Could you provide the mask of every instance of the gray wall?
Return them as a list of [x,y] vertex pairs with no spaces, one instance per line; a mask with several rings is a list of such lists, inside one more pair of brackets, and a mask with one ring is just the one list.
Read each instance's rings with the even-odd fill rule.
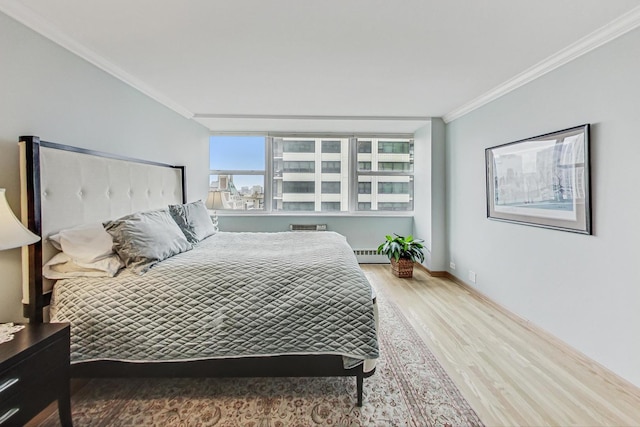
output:
[[[7,189],[7,198],[16,215],[20,215],[19,184],[19,154],[17,141],[20,135],[36,135],[45,140],[139,158],[187,166],[188,197],[192,200],[206,197],[208,178],[208,129],[175,113],[6,16],[0,12],[0,187]],[[20,249],[0,251],[0,322],[24,320],[21,315],[21,282]]]
[[[449,258],[457,264],[453,274],[466,281],[469,269],[478,272],[476,288],[513,312],[541,327],[640,387],[640,271],[637,267],[640,251],[636,248],[640,237],[640,207],[638,185],[640,181],[638,127],[640,95],[640,31],[636,29],[606,45],[447,125],[447,211]],[[485,193],[484,148],[577,125],[592,123],[591,144],[593,235],[589,236],[488,220],[486,216]]]

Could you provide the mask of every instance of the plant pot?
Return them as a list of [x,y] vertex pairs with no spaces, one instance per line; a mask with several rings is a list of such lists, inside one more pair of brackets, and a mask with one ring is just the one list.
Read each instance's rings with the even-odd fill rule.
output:
[[413,266],[414,262],[409,259],[400,258],[397,262],[394,257],[390,259],[391,263],[392,271],[394,275],[400,278],[411,278],[413,275]]

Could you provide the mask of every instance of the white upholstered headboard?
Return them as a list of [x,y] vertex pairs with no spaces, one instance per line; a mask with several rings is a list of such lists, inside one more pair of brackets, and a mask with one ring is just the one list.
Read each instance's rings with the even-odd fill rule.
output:
[[22,191],[26,205],[23,211],[30,229],[42,237],[41,241],[29,247],[29,280],[23,288],[23,302],[28,302],[28,316],[31,322],[37,323],[42,322],[42,309],[48,302],[47,294],[51,289],[52,283],[42,277],[42,265],[58,252],[47,242],[47,237],[63,229],[79,225],[104,221],[139,211],[166,207],[170,204],[184,203],[186,199],[184,187],[184,167],[133,159],[42,141],[38,137],[26,136],[20,138]]

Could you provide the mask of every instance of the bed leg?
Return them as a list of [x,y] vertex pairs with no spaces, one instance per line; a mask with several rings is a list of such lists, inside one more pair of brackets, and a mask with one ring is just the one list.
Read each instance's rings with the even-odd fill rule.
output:
[[364,374],[361,367],[361,370],[357,373],[356,377],[357,389],[357,405],[358,407],[362,407],[363,403],[363,384]]

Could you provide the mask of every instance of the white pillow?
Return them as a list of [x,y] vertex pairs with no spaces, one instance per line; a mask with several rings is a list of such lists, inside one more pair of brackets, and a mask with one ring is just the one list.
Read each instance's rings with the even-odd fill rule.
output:
[[91,263],[109,256],[113,254],[113,241],[111,235],[107,233],[101,223],[83,225],[69,229],[63,230],[56,234],[49,237],[53,246],[62,251],[75,261],[85,263]]
[[97,261],[89,263],[74,260],[65,253],[58,253],[43,266],[43,276],[54,280],[78,277],[114,277],[124,265],[121,259],[115,254],[103,258]]

